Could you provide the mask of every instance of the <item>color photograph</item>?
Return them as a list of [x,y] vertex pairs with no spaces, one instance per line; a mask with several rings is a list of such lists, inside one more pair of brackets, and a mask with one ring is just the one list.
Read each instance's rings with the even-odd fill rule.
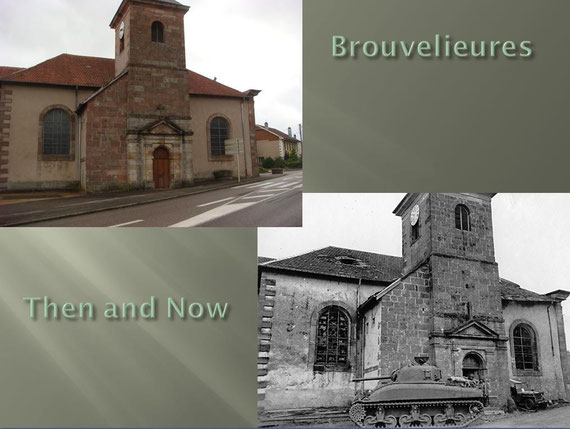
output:
[[[0,70],[0,145],[0,226],[116,227],[269,226],[301,226],[303,133],[301,103],[301,1],[224,0],[181,2],[174,0],[107,0],[95,3],[67,1],[52,3],[27,0],[2,6]],[[25,33],[19,25],[27,21]]]

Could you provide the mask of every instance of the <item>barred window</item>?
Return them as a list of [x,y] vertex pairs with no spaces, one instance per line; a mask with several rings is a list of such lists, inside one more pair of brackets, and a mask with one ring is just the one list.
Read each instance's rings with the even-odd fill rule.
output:
[[51,110],[45,115],[43,127],[43,155],[65,156],[70,154],[71,130],[71,119],[68,113],[62,109],[57,108]]
[[536,338],[534,330],[529,325],[523,324],[518,324],[513,331],[513,344],[516,369],[525,370],[538,370],[538,362],[537,355]]
[[211,121],[210,126],[211,155],[216,156],[221,156],[225,155],[225,141],[229,139],[229,124],[227,120],[221,117],[216,117]]
[[456,228],[462,230],[467,231],[471,231],[470,212],[468,208],[464,205],[460,204],[455,207],[455,220]]
[[315,363],[315,369],[329,370],[340,369],[348,367],[349,341],[350,326],[349,318],[345,311],[336,306],[331,306],[324,309],[319,315],[317,327]]
[[164,43],[164,25],[160,22],[158,21],[154,21],[151,28],[152,38],[152,42],[163,43]]

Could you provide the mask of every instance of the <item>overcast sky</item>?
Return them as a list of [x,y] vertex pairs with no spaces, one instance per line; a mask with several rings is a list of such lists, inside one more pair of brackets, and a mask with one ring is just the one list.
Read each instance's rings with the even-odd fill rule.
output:
[[[570,194],[498,194],[492,201],[496,260],[499,265],[500,276],[519,284],[524,288],[543,294],[559,289],[570,290]],[[405,194],[304,194],[303,211],[303,228],[290,229],[280,228],[260,228],[259,233],[259,255],[278,258],[291,256],[331,245],[397,256],[401,256],[401,219],[391,213]],[[570,344],[570,301],[563,302],[567,343]]]
[[[302,0],[179,0],[191,8],[185,19],[187,68],[240,90],[259,89],[263,91],[256,99],[256,122],[262,124],[267,121],[272,126],[286,132],[289,126],[298,131],[298,125],[302,120]],[[16,1],[0,0],[0,66],[29,67],[63,53],[110,58],[114,58],[114,33],[109,24],[120,4],[120,0],[20,0]]]

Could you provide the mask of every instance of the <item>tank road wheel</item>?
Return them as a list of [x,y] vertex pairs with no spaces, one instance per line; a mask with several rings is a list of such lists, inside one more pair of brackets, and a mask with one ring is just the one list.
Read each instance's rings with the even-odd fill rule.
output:
[[469,413],[473,415],[477,415],[481,413],[483,411],[484,407],[484,405],[480,402],[473,402],[469,407]]
[[385,415],[385,411],[383,407],[378,407],[375,415],[369,415],[364,418],[363,427],[395,427],[398,422],[395,417],[390,415],[388,416]]
[[365,407],[361,404],[355,404],[353,405],[352,405],[349,411],[349,416],[354,423],[361,427],[364,427],[363,421],[364,421],[366,416],[366,412]]
[[431,416],[427,414],[420,414],[419,408],[417,405],[413,405],[410,411],[410,414],[405,414],[400,417],[399,421],[400,427],[409,427],[416,426],[422,427],[431,426],[432,422]]
[[437,414],[434,418],[434,426],[459,426],[465,421],[465,417],[463,414],[459,413],[456,414],[454,408],[452,404],[447,404],[444,414]]

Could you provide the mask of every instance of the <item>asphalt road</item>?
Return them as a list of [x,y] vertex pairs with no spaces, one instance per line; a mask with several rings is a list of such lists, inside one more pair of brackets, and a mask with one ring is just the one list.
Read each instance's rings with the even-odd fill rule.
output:
[[159,202],[54,220],[35,223],[26,226],[32,227],[191,227],[195,226],[206,227],[302,227],[302,172],[295,172],[290,174],[261,182],[236,186]]

